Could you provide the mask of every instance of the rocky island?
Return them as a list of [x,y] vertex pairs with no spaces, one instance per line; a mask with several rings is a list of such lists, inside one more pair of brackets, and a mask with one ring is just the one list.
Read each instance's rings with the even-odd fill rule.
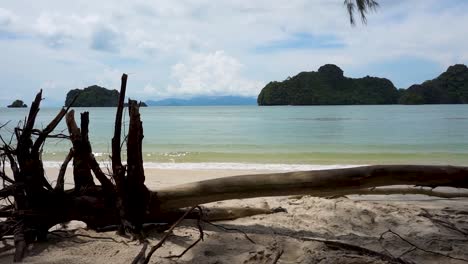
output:
[[468,69],[466,65],[460,64],[451,66],[438,77],[418,85],[413,85],[406,89],[397,89],[389,79],[368,76],[361,78],[353,78],[345,77],[342,70],[336,65],[328,64],[319,68],[317,72],[302,72],[281,82],[274,81],[267,84],[260,93],[257,100],[258,105],[354,105],[377,104],[463,104],[468,103]]
[[[70,90],[67,94],[65,102],[65,106],[68,106],[72,103],[75,96],[78,96],[73,104],[74,107],[117,107],[119,97],[119,93],[116,89],[112,90],[108,89],[100,86],[94,85],[83,89],[76,89]],[[145,107],[147,105],[142,102],[141,106]]]
[[443,73],[435,79],[426,81],[421,84],[414,84],[404,91],[399,101],[400,104],[468,104],[468,66],[461,64],[457,64],[452,66],[451,66]]
[[15,100],[12,104],[7,106],[9,108],[25,108],[28,106],[21,100]]

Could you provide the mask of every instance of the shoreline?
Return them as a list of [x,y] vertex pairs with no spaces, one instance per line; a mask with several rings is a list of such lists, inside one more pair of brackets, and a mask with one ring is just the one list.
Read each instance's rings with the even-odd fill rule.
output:
[[[230,162],[189,162],[185,163],[183,162],[179,163],[163,162],[144,162],[143,165],[145,170],[150,169],[177,170],[229,170],[252,171],[269,171],[267,172],[276,171],[281,172],[294,171],[317,170],[335,169],[368,166],[372,164],[309,164],[265,163],[252,163]],[[63,162],[64,161],[43,161],[44,168],[60,168]],[[111,166],[111,162],[107,161],[103,162],[99,161],[101,168],[107,168]],[[72,168],[72,164],[70,161],[68,168]]]

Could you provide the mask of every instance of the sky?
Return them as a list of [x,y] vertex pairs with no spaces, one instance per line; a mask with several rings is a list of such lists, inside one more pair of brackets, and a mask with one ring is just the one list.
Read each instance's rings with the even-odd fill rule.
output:
[[1,82],[0,105],[5,106],[17,98],[29,103],[39,89],[43,89],[44,106],[62,106],[69,89],[82,88],[96,84],[111,89],[119,89],[121,73],[129,73],[128,96],[141,100],[157,100],[171,97],[184,98],[201,95],[229,95],[256,96],[269,81],[281,81],[302,71],[316,71],[322,64],[333,63],[343,69],[345,76],[357,78],[368,75],[389,78],[399,89],[434,78],[455,63],[468,64],[468,0],[378,0],[380,7],[376,12],[368,15],[367,26],[359,23],[352,27],[342,0],[167,0],[73,1],[51,0],[32,1],[20,0],[11,1],[0,0],[0,74]]

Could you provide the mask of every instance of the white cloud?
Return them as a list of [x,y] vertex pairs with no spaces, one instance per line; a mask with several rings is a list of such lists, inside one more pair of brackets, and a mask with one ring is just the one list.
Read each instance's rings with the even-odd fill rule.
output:
[[72,14],[73,15],[68,15],[49,13],[41,13],[37,19],[32,29],[39,37],[43,38],[48,46],[53,47],[61,47],[72,41],[79,41],[88,38],[94,28],[99,21],[98,17],[94,15],[87,15],[83,16]]
[[242,74],[243,66],[238,60],[222,51],[216,51],[210,53],[196,54],[192,55],[189,59],[183,62],[175,64],[172,68],[172,72],[171,76],[175,80],[175,84],[171,84],[165,89],[157,89],[150,86],[145,86],[145,92],[150,93],[155,93],[158,97],[181,96],[185,97],[199,95],[233,95],[256,96],[263,86],[262,82],[246,79]]
[[120,48],[121,42],[120,36],[118,31],[114,28],[107,26],[103,26],[96,29],[93,33],[91,39],[90,47],[95,50],[109,52],[118,52]]
[[17,19],[17,17],[12,11],[0,7],[0,29],[3,28],[5,28],[9,26],[14,23]]

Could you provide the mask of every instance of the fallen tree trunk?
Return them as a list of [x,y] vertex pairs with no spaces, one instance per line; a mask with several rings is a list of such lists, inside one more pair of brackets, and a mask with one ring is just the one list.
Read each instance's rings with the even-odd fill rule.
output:
[[369,166],[341,169],[265,174],[247,175],[222,178],[186,184],[156,190],[158,203],[161,209],[168,209],[185,207],[212,202],[231,199],[238,199],[269,196],[300,195],[309,195],[321,197],[337,196],[363,193],[363,188],[397,185],[413,185],[431,187],[442,186],[460,188],[468,188],[468,167],[440,166],[396,165],[380,165],[378,166]]

